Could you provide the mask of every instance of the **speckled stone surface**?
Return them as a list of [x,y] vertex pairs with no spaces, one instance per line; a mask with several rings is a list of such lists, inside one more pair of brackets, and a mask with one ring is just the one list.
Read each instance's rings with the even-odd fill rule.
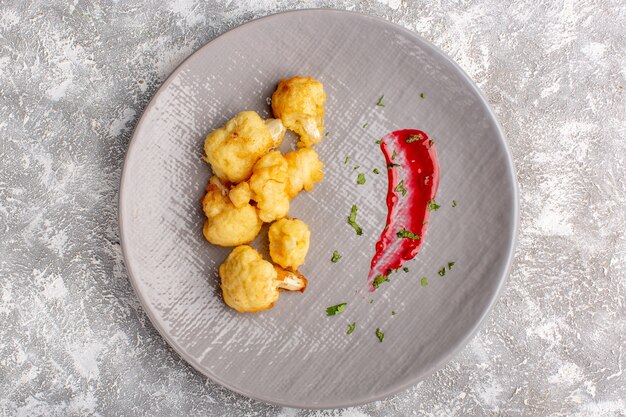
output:
[[[403,0],[306,2],[234,0],[207,4],[198,0],[101,2],[100,1],[5,1],[0,4],[0,301],[0,415],[152,415],[384,416],[393,415],[625,415],[626,379],[624,368],[626,345],[626,47],[626,3],[618,1],[517,2],[506,6],[497,1],[419,3]],[[521,229],[516,257],[508,283],[495,309],[471,343],[441,371],[407,391],[380,402],[346,410],[308,411],[280,408],[250,400],[222,388],[195,372],[167,346],[146,318],[130,286],[121,256],[116,215],[120,173],[132,129],[153,93],[179,62],[210,39],[247,20],[283,10],[308,7],[333,7],[377,15],[415,31],[451,55],[482,88],[500,120],[514,156],[521,193]]]

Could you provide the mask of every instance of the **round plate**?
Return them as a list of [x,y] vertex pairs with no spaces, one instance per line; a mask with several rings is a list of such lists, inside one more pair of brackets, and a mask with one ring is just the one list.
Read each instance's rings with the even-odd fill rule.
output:
[[[119,218],[124,254],[131,281],[152,323],[175,350],[195,368],[217,382],[237,392],[264,401],[292,407],[328,408],[356,405],[385,397],[417,382],[439,368],[466,343],[493,304],[507,274],[512,255],[517,223],[517,195],[512,163],[500,128],[481,94],[460,68],[440,51],[411,32],[377,18],[333,10],[305,10],[274,15],[247,23],[215,39],[188,58],[165,82],[146,109],[136,129],[125,161],[120,194]],[[292,202],[290,216],[305,220],[312,232],[310,252],[301,271],[310,281],[305,293],[282,293],[274,308],[258,314],[240,314],[226,307],[221,298],[216,269],[231,250],[210,245],[202,236],[203,215],[199,203],[211,169],[201,160],[204,136],[243,110],[256,110],[264,117],[271,117],[268,101],[279,79],[298,75],[310,75],[323,82],[327,95],[325,126],[330,135],[316,148],[325,166],[325,178],[311,193],[302,193]],[[384,158],[375,141],[388,132],[403,128],[425,130],[436,143],[441,165],[441,181],[437,198],[442,208],[433,213],[423,249],[408,265],[410,272],[398,271],[374,293],[367,291],[368,266],[386,217],[386,181]],[[365,232],[358,237],[346,221],[353,203],[359,207],[357,221]],[[327,318],[326,307],[347,301],[346,312]],[[456,264],[442,277],[437,274],[450,260]],[[355,184],[358,172],[366,173],[366,185]],[[329,260],[335,249],[343,256],[337,264]],[[386,333],[382,344],[375,335],[376,327]],[[259,247],[265,247],[266,227],[259,236]],[[351,322],[357,322],[353,334],[345,334]],[[429,280],[426,287],[419,285],[423,276]],[[384,94],[384,107],[375,105]]]

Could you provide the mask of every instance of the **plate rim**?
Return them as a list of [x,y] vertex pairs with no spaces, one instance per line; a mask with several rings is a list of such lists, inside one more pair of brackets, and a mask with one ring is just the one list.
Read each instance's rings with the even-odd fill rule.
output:
[[[118,222],[120,243],[124,265],[130,282],[143,310],[158,333],[175,352],[197,372],[214,382],[238,394],[269,404],[284,407],[307,409],[331,409],[357,406],[384,399],[407,389],[428,378],[447,364],[465,348],[483,326],[486,318],[492,311],[510,275],[518,241],[520,216],[519,207],[519,186],[516,175],[516,170],[512,155],[502,128],[482,91],[459,65],[441,49],[413,31],[383,18],[355,11],[327,8],[306,8],[279,12],[252,19],[233,27],[202,45],[183,60],[172,72],[158,88],[143,111],[140,118],[133,131],[124,160],[120,179],[118,199]],[[243,27],[248,28],[263,21],[288,15],[312,13],[322,12],[361,18],[386,25],[402,32],[424,47],[428,48],[454,68],[468,87],[475,93],[496,128],[497,138],[502,143],[509,169],[508,173],[512,181],[512,216],[513,222],[510,234],[508,253],[496,288],[479,317],[463,338],[445,355],[420,374],[408,379],[405,383],[393,386],[374,395],[367,395],[352,399],[319,405],[302,402],[278,401],[235,386],[212,374],[193,358],[189,356],[181,346],[170,337],[152,311],[144,294],[140,290],[129,260],[125,235],[124,196],[125,183],[129,180],[128,167],[138,136],[146,122],[146,114],[154,108],[159,97],[169,86],[190,59],[219,40],[232,35]]]

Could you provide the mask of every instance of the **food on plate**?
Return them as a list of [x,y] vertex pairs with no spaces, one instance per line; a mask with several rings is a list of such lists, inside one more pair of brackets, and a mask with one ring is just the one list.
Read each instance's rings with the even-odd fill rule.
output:
[[[209,242],[221,246],[237,246],[218,269],[225,303],[239,312],[254,312],[271,308],[278,297],[279,290],[304,291],[308,280],[296,269],[303,264],[309,247],[310,230],[302,220],[287,218],[291,201],[301,190],[312,191],[315,183],[322,181],[324,165],[311,147],[321,141],[324,125],[324,106],[326,98],[322,84],[310,77],[296,77],[280,81],[272,97],[272,108],[275,118],[264,120],[254,111],[241,112],[223,126],[208,134],[204,142],[205,159],[211,166],[213,173],[202,199],[202,208],[207,218],[202,232]],[[264,223],[273,223],[269,229],[270,255],[274,264],[264,260],[258,252],[245,244],[253,242]],[[300,135],[299,148],[284,155],[276,149],[282,144],[287,128]]]
[[274,150],[269,152],[259,159],[253,168],[252,175],[250,179],[250,188],[252,191],[252,199],[256,201],[259,212],[259,216],[263,222],[271,222],[286,216],[289,210],[289,195],[287,194],[288,174],[288,163],[284,156],[278,151]]
[[207,135],[204,145],[206,160],[211,166],[215,175],[221,179],[234,183],[238,183],[246,180],[250,177],[254,164],[272,147],[277,146],[278,139],[274,139],[265,121],[255,111],[245,111],[238,114],[223,127],[215,130]]
[[226,304],[240,312],[256,312],[271,308],[279,296],[279,289],[291,291],[303,291],[306,286],[306,279],[300,275],[275,266],[263,259],[261,255],[250,246],[244,245],[235,248],[219,268],[223,298]]
[[389,281],[388,276],[390,272],[399,268],[407,261],[415,257],[421,248],[428,225],[430,212],[439,208],[434,199],[437,192],[439,181],[439,168],[437,155],[434,144],[422,130],[406,129],[392,132],[384,136],[380,141],[380,147],[386,160],[388,175],[387,203],[388,211],[386,224],[376,245],[376,250],[372,259],[368,279],[372,291],[376,290],[381,283]]
[[288,268],[294,271],[303,264],[309,248],[310,238],[310,231],[308,225],[301,220],[284,218],[273,223],[268,230],[270,255],[274,263],[279,265],[284,268]]
[[272,109],[275,117],[281,119],[286,128],[294,131],[300,136],[299,147],[309,147],[322,141],[324,125],[324,106],[326,98],[322,83],[310,77],[293,77],[293,78],[281,80],[272,96]]
[[315,183],[322,181],[324,175],[323,171],[324,165],[319,159],[316,151],[311,148],[302,148],[285,154],[285,158],[288,163],[288,183],[287,192],[291,198],[295,197],[301,190],[311,191]]
[[214,175],[210,180],[206,188],[206,193],[202,199],[202,207],[207,219],[204,224],[203,233],[205,237],[209,242],[221,246],[235,246],[251,242],[258,234],[262,226],[262,222],[259,217],[258,210],[248,202],[239,206],[235,206],[229,197],[227,187]]

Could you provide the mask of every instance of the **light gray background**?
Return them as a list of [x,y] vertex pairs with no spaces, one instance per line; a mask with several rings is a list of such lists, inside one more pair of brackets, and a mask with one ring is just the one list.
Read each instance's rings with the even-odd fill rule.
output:
[[[626,242],[626,103],[624,89],[626,82],[626,5],[622,2],[550,2],[542,6],[520,2],[505,6],[498,1],[481,0],[473,4],[412,2],[396,0],[332,2],[288,2],[237,0],[206,4],[193,0],[109,3],[54,0],[38,2],[3,2],[0,6],[0,266],[0,415],[312,415],[327,416],[551,414],[558,415],[624,415],[626,392],[624,369],[626,322],[625,282]],[[122,261],[117,228],[117,193],[123,159],[134,124],[153,93],[179,62],[211,38],[247,20],[294,7],[339,7],[381,16],[419,33],[453,57],[481,87],[500,119],[515,159],[521,195],[521,230],[514,268],[501,298],[479,334],[447,367],[412,389],[384,401],[346,410],[307,412],[270,406],[236,395],[203,378],[173,352],[150,325],[130,287]]]

